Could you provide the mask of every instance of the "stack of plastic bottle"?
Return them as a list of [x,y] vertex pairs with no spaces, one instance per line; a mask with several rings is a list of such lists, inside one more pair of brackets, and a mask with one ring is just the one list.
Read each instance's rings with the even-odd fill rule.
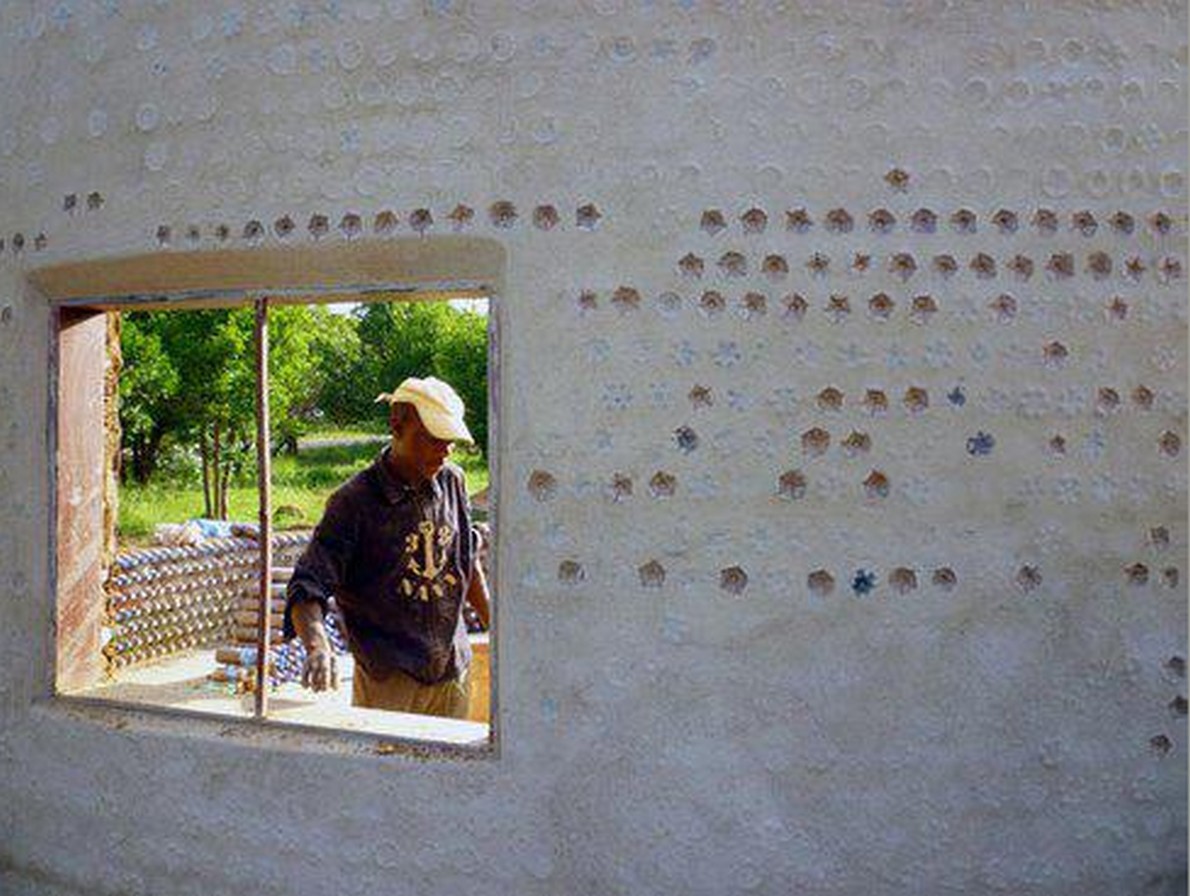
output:
[[[249,691],[254,688],[257,651],[255,646],[224,647],[216,651],[217,668],[209,675],[212,680],[233,685],[235,690]],[[300,681],[306,657],[306,650],[300,639],[295,638],[270,648],[268,668],[270,686],[275,687],[285,683]],[[333,652],[340,656],[347,654],[347,647],[334,613],[329,613],[326,619],[326,628]]]
[[[275,686],[288,682],[300,681],[306,657],[306,648],[299,638],[295,638],[271,650],[273,662],[270,672],[270,684]],[[327,613],[325,626],[332,650],[337,655],[341,656],[347,653],[347,645],[338,625],[336,613]]]
[[[257,593],[259,553],[256,541],[245,538],[219,538],[206,540],[196,545],[137,549],[116,556],[105,584],[106,600],[106,621],[102,648],[109,672],[190,649],[211,647],[228,641],[234,626],[236,608]],[[274,554],[282,562],[296,558],[309,539],[308,533],[284,533],[274,538]]]

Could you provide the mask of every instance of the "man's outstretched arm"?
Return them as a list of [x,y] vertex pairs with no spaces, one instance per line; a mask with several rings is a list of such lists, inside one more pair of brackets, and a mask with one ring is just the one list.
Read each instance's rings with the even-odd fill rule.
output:
[[296,564],[286,590],[287,597],[284,624],[284,636],[287,640],[297,634],[306,648],[307,656],[302,675],[303,686],[319,691],[338,687],[337,666],[324,623],[330,597],[338,592],[354,549],[357,515],[340,490],[328,500],[327,507],[309,543]]

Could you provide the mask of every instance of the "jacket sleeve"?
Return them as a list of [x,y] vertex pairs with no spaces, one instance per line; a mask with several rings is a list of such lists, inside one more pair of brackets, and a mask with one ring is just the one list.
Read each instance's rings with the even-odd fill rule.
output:
[[297,562],[287,587],[283,629],[283,637],[288,640],[296,636],[292,615],[293,607],[300,603],[314,601],[319,604],[325,617],[330,598],[337,593],[346,581],[357,540],[359,516],[348,496],[341,491],[332,495],[309,543]]
[[472,574],[475,561],[478,536],[473,527],[470,502],[467,492],[464,473],[460,467],[455,480],[458,493],[458,508],[459,518],[457,524],[463,550],[464,595]]

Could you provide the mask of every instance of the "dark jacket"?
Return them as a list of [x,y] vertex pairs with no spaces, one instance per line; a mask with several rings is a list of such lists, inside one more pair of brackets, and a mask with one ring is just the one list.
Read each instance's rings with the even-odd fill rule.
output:
[[387,449],[376,461],[333,493],[288,586],[284,623],[285,638],[295,637],[291,611],[298,602],[316,600],[326,614],[328,598],[335,597],[352,655],[372,679],[383,680],[399,669],[425,684],[433,684],[457,678],[470,665],[471,655],[462,608],[472,568],[474,547],[469,508],[462,471],[448,463],[432,479],[415,489],[396,477],[387,464]]

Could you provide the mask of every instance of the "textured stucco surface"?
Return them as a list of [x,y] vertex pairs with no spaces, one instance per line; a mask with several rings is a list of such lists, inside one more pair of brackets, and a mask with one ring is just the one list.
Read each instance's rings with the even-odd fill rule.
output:
[[[493,893],[1138,894],[1186,892],[1186,729],[1170,704],[1186,684],[1167,664],[1186,650],[1186,4],[1153,2],[627,2],[77,2],[0,4],[0,609],[0,890],[22,894]],[[309,246],[308,220],[358,215],[369,240],[375,213],[392,208],[407,238],[414,209],[428,208],[441,235],[458,203],[476,210],[462,230],[503,244],[498,674],[501,744],[498,759],[458,761],[343,755],[289,741],[92,717],[35,701],[52,667],[48,435],[49,305],[25,281],[36,267],[133,253],[252,247],[244,225],[260,220],[263,245]],[[914,232],[909,215],[923,206],[938,213],[936,233]],[[780,496],[779,476],[796,469],[806,480],[801,497]],[[830,432],[830,448],[814,457],[801,437],[816,426]],[[897,217],[892,233],[873,233],[867,215],[882,206]],[[763,233],[746,233],[740,215],[754,206],[768,213]],[[867,389],[886,391],[889,410],[875,416],[861,403]],[[911,386],[927,390],[930,406],[914,414],[902,402]],[[939,310],[919,321],[909,311],[915,296],[931,295]],[[551,230],[534,225],[534,208],[549,203],[561,218]],[[705,210],[721,209],[727,228],[713,235],[699,226]],[[489,211],[506,200],[518,211],[510,227],[496,226]],[[805,232],[787,229],[786,213],[804,207],[814,222]],[[826,231],[834,207],[854,216],[850,233]],[[1019,215],[1016,232],[1000,233],[992,217],[1002,207]],[[602,215],[592,229],[576,224],[576,209],[592,202]],[[1002,321],[988,303],[1011,294],[1018,313]],[[1057,212],[1057,233],[1033,226],[1037,208]],[[783,279],[759,271],[768,254],[787,259]],[[975,211],[975,233],[957,233],[951,214]],[[896,302],[886,321],[868,307],[880,291]],[[718,262],[734,250],[749,270],[733,277]],[[1046,269],[1058,253],[1073,255],[1073,276]],[[657,471],[675,477],[672,496],[649,489]],[[918,267],[904,280],[889,263],[908,252]],[[872,470],[887,477],[886,496],[864,492]],[[1018,253],[1036,264],[1028,280],[1008,268]],[[835,579],[828,595],[807,586],[819,569]],[[980,252],[997,262],[993,277],[968,267]],[[1117,209],[1135,217],[1131,234],[1108,224]],[[843,447],[853,430],[870,436],[868,452]],[[915,570],[916,588],[893,588],[900,567]],[[1095,215],[1093,235],[1071,228],[1080,211]],[[831,295],[849,297],[850,315],[827,313]],[[930,264],[941,253],[958,260],[949,278]],[[818,404],[829,386],[844,395],[838,411]],[[859,570],[875,574],[873,591],[852,590]],[[783,311],[795,292],[808,304],[803,318]],[[1096,251],[1112,259],[1110,274],[1089,270]],[[694,451],[678,448],[680,426],[698,435]],[[688,254],[704,260],[701,277],[681,270]],[[689,400],[694,386],[709,388],[710,407]],[[1153,229],[1155,212],[1172,216],[1169,234]],[[941,567],[954,571],[953,588],[933,584]],[[273,224],[286,215],[297,228],[282,239]],[[910,176],[901,190],[884,179],[895,168]]]

